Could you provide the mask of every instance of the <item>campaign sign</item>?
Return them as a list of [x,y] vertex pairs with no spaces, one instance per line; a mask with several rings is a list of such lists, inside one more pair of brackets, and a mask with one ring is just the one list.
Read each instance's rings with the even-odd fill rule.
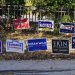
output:
[[30,28],[29,24],[29,20],[24,18],[17,18],[19,19],[15,19],[13,23],[14,27],[15,30],[20,29],[26,29]]
[[[52,20],[41,20],[39,21],[38,22],[38,26],[39,30],[45,31],[53,31],[54,29],[54,21]],[[43,29],[44,27],[44,30]]]
[[10,39],[6,40],[6,52],[13,52],[24,53],[24,41],[22,40],[8,40]]
[[75,36],[73,36],[72,39],[72,48],[75,48]]
[[0,53],[2,53],[2,41],[0,39]]
[[52,40],[52,49],[53,53],[61,53],[68,54],[69,52],[69,41],[67,40]]
[[36,51],[43,50],[47,50],[47,44],[46,39],[42,38],[44,39],[32,39],[28,40],[28,50],[31,51]]
[[60,23],[60,27],[59,32],[62,33],[75,33],[75,24],[73,23]]

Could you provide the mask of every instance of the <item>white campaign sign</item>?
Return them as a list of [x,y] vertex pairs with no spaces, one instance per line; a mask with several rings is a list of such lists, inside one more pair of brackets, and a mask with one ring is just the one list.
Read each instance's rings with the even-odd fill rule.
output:
[[24,42],[23,40],[8,40],[10,39],[6,40],[6,52],[13,52],[24,53],[24,48],[25,50],[24,45],[25,47]]

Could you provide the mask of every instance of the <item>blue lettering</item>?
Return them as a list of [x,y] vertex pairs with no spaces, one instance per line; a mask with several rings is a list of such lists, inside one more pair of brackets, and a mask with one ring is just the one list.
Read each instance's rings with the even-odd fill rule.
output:
[[21,47],[21,44],[13,44],[9,43],[9,46],[11,47],[15,46],[13,47]]

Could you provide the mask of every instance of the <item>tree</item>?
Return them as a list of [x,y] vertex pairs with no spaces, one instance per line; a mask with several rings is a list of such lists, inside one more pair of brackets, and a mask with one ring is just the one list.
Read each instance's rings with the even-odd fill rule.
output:
[[24,0],[5,0],[5,3],[12,4],[24,4]]
[[73,5],[71,4],[75,3],[75,0],[31,0],[33,1],[33,5],[36,6],[37,10],[39,10],[41,8],[45,10],[46,14],[50,14],[50,12],[53,16],[57,10],[58,12],[59,7],[61,9],[62,8],[66,8],[68,11],[69,13],[69,9],[73,8]]
[[43,8],[47,11],[55,12],[58,8],[63,6],[67,8],[72,8],[72,4],[73,2],[74,4],[75,0],[31,0],[33,1],[33,5],[37,7],[40,7],[38,6],[42,7],[43,5]]

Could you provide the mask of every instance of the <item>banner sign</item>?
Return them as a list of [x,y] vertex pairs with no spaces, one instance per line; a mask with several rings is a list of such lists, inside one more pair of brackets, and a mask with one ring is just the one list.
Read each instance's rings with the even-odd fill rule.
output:
[[44,39],[32,39],[28,40],[28,50],[31,51],[36,51],[43,50],[47,50],[47,44],[46,39],[42,38]]
[[75,36],[73,36],[72,39],[72,48],[75,48]]
[[69,54],[69,41],[67,40],[52,40],[52,49],[53,53],[60,53]]
[[24,18],[17,18],[19,19],[15,19],[13,23],[14,27],[15,30],[20,29],[26,29],[30,28],[29,24],[29,20]]
[[0,53],[2,53],[2,41],[0,39]]
[[40,31],[53,31],[54,29],[54,21],[52,20],[42,20],[38,21],[38,27]]
[[17,40],[6,40],[6,52],[13,52],[24,53],[24,41],[22,40],[23,41],[19,40],[21,41]]
[[59,32],[62,33],[75,33],[75,24],[73,23],[60,23],[60,27]]

